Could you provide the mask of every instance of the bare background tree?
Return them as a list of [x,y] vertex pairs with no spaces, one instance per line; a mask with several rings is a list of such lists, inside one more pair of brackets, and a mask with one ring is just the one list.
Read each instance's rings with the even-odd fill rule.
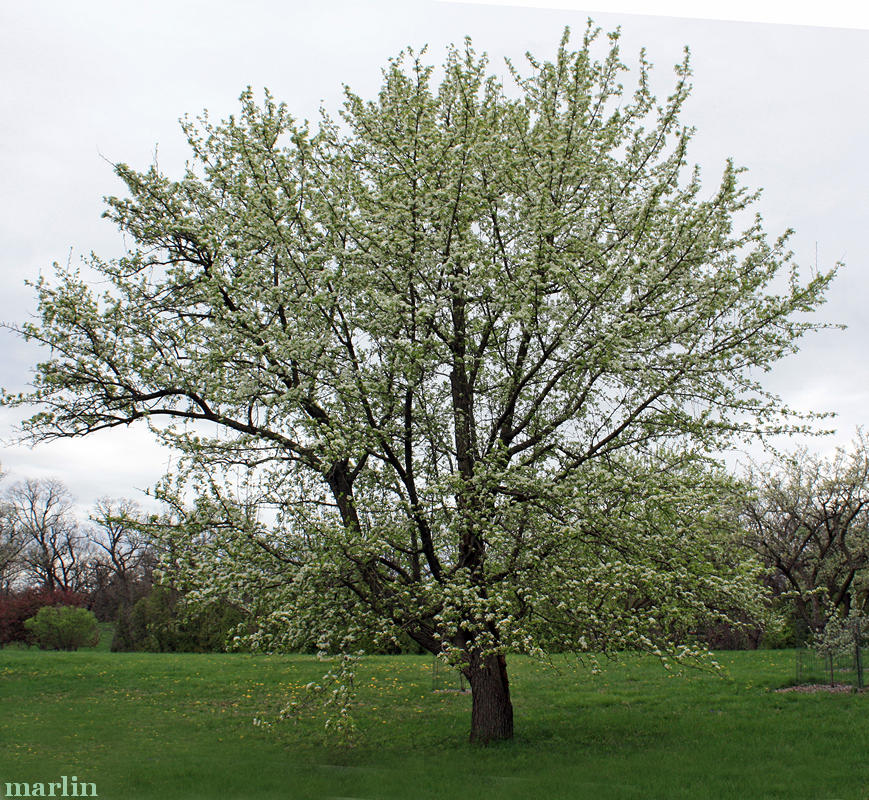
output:
[[7,493],[7,519],[11,537],[20,547],[16,557],[19,569],[19,578],[29,585],[48,590],[83,591],[86,587],[86,562],[90,547],[73,514],[73,499],[68,490],[61,482],[51,479],[29,479],[12,486]]
[[85,528],[87,537],[92,546],[92,554],[89,572],[89,580],[92,597],[92,608],[99,618],[114,619],[121,606],[131,606],[148,591],[152,582],[152,574],[156,561],[154,550],[138,525],[142,512],[134,500],[103,497],[98,500],[90,517],[91,524]]
[[[21,551],[21,543],[15,533],[11,521],[11,507],[0,494],[0,595],[8,595],[16,583],[20,572],[19,556]],[[5,474],[0,467],[0,482],[4,480]]]

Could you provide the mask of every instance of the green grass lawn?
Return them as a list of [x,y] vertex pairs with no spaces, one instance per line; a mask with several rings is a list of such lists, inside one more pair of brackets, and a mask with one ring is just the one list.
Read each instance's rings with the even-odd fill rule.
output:
[[266,730],[253,726],[252,717],[278,706],[324,672],[323,664],[304,656],[129,654],[93,650],[65,653],[6,648],[0,652],[0,798],[6,781],[50,782],[64,775],[95,783],[100,798],[480,798],[741,798],[869,798],[869,694],[782,694],[771,691],[794,677],[794,652],[772,651],[720,654],[724,677],[693,671],[671,676],[653,659],[631,656],[611,662],[597,675],[569,659],[557,659],[557,671],[518,657],[509,659],[516,716],[516,740],[484,748],[467,745],[470,696],[432,692],[432,663],[430,657],[366,657],[358,674],[360,744],[349,750],[323,741],[323,718],[315,714]]

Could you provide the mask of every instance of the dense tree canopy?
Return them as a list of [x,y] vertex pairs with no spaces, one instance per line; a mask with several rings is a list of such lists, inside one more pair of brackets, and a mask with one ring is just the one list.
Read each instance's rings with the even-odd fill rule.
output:
[[[513,735],[505,653],[685,645],[698,622],[752,599],[751,567],[725,557],[719,532],[732,523],[715,502],[723,478],[702,457],[737,434],[788,427],[788,415],[755,378],[789,351],[812,325],[796,316],[817,307],[831,274],[800,282],[782,238],[769,243],[730,162],[716,190],[705,193],[697,170],[686,172],[690,131],[679,119],[689,88],[688,60],[677,67],[674,92],[660,105],[650,91],[648,64],[641,55],[634,93],[624,93],[617,35],[600,61],[592,29],[576,52],[565,36],[553,62],[528,58],[527,73],[511,67],[506,90],[468,44],[450,51],[440,76],[410,50],[388,64],[379,96],[369,102],[348,91],[339,119],[324,118],[313,133],[267,94],[261,106],[247,90],[238,117],[184,123],[193,158],[181,179],[117,165],[129,196],[109,199],[107,214],[136,245],[124,258],[87,264],[100,278],[99,289],[76,271],[38,282],[40,318],[20,331],[51,348],[29,395],[5,400],[42,406],[26,427],[35,439],[75,436],[143,419],[184,454],[182,468],[200,497],[174,549],[175,568],[214,591],[232,592],[267,617],[260,640],[276,645],[349,645],[353,631],[404,632],[425,648],[452,657],[466,673],[473,691],[472,738],[484,741]],[[253,512],[263,503],[276,509],[274,520]]]

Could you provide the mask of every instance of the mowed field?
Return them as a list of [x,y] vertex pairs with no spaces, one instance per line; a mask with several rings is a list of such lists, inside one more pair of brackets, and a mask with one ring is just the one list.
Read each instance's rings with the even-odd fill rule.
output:
[[827,798],[869,798],[869,694],[779,693],[772,690],[794,679],[793,651],[720,653],[721,675],[695,671],[671,675],[655,659],[630,655],[607,662],[599,675],[570,658],[555,658],[555,670],[520,657],[509,658],[516,717],[516,740],[484,748],[467,745],[471,696],[432,690],[432,659],[426,656],[365,657],[357,674],[359,743],[349,749],[325,740],[322,715],[315,711],[267,730],[253,725],[253,718],[275,711],[324,673],[324,665],[310,656],[127,654],[106,652],[104,648],[68,653],[0,649],[0,797],[7,781],[49,783],[63,775],[94,783],[101,798],[434,798],[740,798]]

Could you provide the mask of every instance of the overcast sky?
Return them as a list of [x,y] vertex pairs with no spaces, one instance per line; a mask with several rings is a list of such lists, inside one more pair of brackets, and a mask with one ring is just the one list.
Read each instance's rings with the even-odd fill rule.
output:
[[[526,50],[547,58],[553,54],[564,25],[570,25],[579,38],[590,13],[605,31],[621,25],[624,60],[631,65],[643,45],[656,68],[656,88],[665,95],[685,44],[693,51],[694,91],[682,118],[698,129],[689,157],[701,165],[709,192],[714,192],[726,157],[748,168],[744,183],[765,189],[759,207],[771,237],[792,226],[792,248],[807,275],[817,260],[822,271],[838,260],[846,262],[821,313],[825,320],[848,324],[848,330],[823,332],[806,340],[799,355],[777,366],[765,383],[794,408],[837,412],[835,437],[810,444],[820,451],[850,440],[869,406],[867,295],[869,291],[867,220],[869,213],[869,105],[865,101],[869,67],[869,23],[845,12],[843,3],[811,4],[811,9],[828,8],[827,19],[795,13],[810,6],[760,3],[714,4],[740,19],[784,19],[863,28],[824,27],[604,13],[598,8],[638,9],[639,1],[582,6],[580,0],[551,0],[549,8],[411,0],[393,2],[155,1],[135,3],[30,1],[0,4],[0,277],[0,321],[20,323],[34,310],[33,292],[23,284],[56,261],[73,263],[91,250],[107,258],[121,254],[123,243],[113,226],[101,218],[103,196],[123,192],[110,163],[121,160],[141,169],[150,164],[157,149],[162,170],[177,176],[187,155],[177,119],[208,108],[213,118],[232,114],[244,86],[267,87],[299,118],[316,119],[318,108],[337,109],[343,81],[365,97],[378,91],[381,67],[404,47],[428,45],[432,61],[441,62],[446,46],[469,35],[501,74],[505,55],[519,61]],[[10,442],[18,415],[0,408],[0,458],[8,483],[28,477],[54,476],[66,482],[84,508],[100,495],[137,497],[166,470],[170,453],[152,444],[145,430],[114,431],[30,449]],[[0,385],[10,390],[24,390],[41,352],[0,329]],[[762,15],[775,5],[785,15]]]

